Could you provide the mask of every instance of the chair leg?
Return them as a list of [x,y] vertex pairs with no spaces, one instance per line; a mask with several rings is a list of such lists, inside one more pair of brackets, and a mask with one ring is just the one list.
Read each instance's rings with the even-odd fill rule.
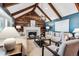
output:
[[42,56],[44,56],[44,46],[42,46]]

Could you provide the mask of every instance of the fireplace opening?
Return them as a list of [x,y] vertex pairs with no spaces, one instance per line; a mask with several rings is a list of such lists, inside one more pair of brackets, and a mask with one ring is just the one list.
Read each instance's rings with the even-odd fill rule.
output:
[[28,35],[28,37],[32,39],[36,38],[37,34],[37,32],[29,32]]

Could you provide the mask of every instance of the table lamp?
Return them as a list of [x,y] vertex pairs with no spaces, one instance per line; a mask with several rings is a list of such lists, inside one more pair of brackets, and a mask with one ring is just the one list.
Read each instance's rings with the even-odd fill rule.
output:
[[21,36],[19,34],[14,27],[5,27],[1,33],[0,34],[0,38],[5,39],[3,42],[4,46],[4,48],[8,51],[14,49],[16,44],[16,39],[14,39]]
[[1,31],[0,36],[0,38],[6,38],[4,39],[9,38],[13,38],[20,37],[20,35],[14,27],[6,27],[2,30],[4,31]]
[[73,32],[74,33],[76,34],[74,34],[75,38],[77,38],[78,40],[79,36],[79,28],[75,28]]

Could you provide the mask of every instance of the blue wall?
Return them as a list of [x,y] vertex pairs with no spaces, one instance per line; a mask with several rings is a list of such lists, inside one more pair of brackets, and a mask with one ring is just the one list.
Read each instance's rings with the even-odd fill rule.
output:
[[[79,28],[79,13],[74,13],[76,14],[69,15],[62,18],[62,20],[69,19],[70,23],[69,21],[69,32],[73,32],[74,28]],[[52,29],[51,27],[50,31],[55,31],[55,26],[55,22],[59,21],[61,19],[54,19],[56,20],[46,23],[47,26],[49,23],[51,25]],[[53,27],[51,24],[54,24]]]

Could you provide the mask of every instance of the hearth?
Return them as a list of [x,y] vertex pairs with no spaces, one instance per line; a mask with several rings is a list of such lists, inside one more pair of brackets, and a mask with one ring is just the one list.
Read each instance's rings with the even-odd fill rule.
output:
[[37,32],[28,32],[28,37],[32,39],[36,38],[37,34]]

